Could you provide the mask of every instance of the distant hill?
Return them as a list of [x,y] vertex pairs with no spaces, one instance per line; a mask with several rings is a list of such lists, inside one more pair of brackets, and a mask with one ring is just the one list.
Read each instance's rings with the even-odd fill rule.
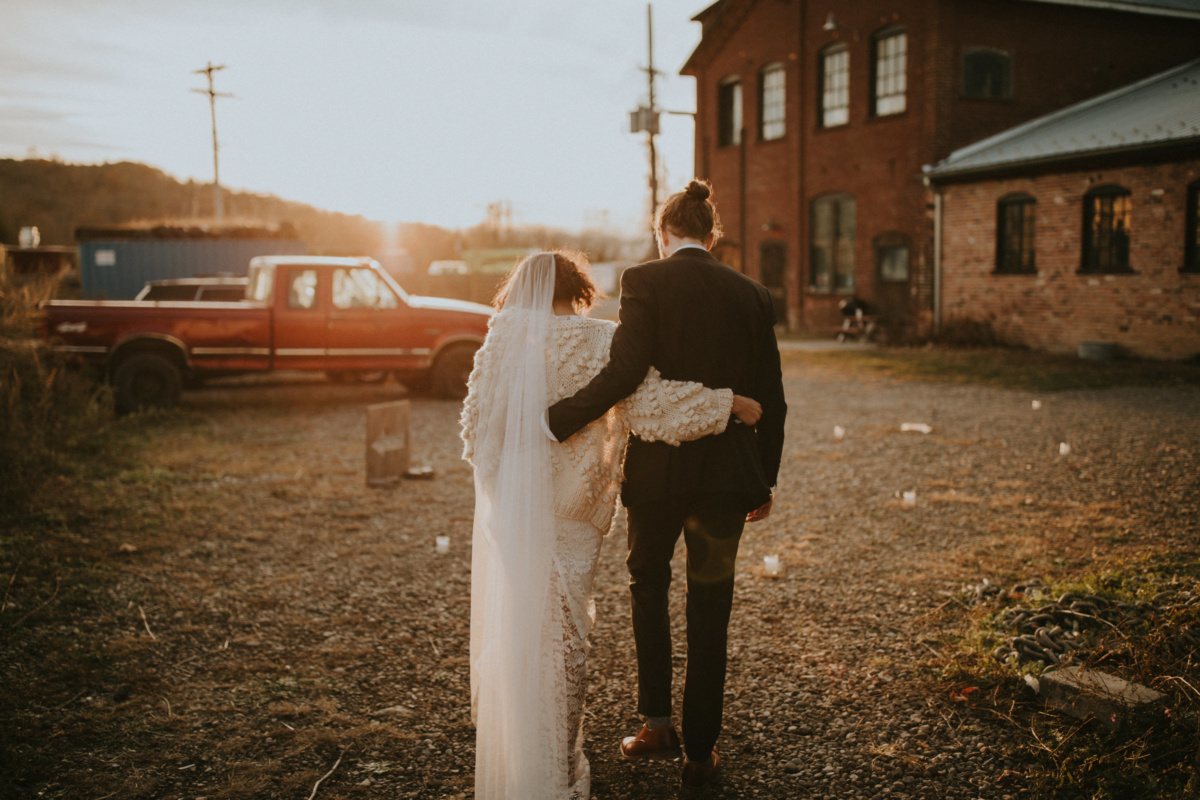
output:
[[[100,228],[133,223],[173,223],[212,219],[212,183],[182,182],[154,167],[132,162],[91,165],[78,165],[46,160],[0,159],[0,244],[16,245],[20,227],[37,226],[43,245],[73,245],[75,230],[82,227]],[[226,191],[223,199],[225,218],[241,223],[274,226],[287,224],[295,228],[310,254],[357,255],[379,252],[384,234],[379,224],[363,217],[331,212],[269,195]]]

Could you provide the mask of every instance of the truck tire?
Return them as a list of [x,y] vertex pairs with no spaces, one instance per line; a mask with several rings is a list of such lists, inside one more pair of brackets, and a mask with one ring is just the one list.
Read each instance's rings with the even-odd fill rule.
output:
[[463,344],[450,346],[438,357],[432,369],[431,382],[434,393],[439,397],[460,400],[467,396],[467,382],[473,367],[474,355],[479,345]]
[[121,362],[114,374],[115,406],[119,414],[154,408],[164,409],[172,407],[179,401],[182,384],[182,376],[177,366],[165,357],[152,353],[138,353]]

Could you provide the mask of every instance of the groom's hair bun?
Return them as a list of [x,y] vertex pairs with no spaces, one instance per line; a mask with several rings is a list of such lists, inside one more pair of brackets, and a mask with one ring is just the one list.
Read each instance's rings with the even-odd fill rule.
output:
[[684,190],[673,194],[665,201],[659,211],[655,224],[656,229],[665,229],[675,236],[689,238],[704,242],[711,236],[714,241],[720,238],[723,232],[715,206],[711,200],[712,188],[707,181],[700,179],[692,179]]
[[702,201],[708,199],[711,193],[711,188],[707,183],[697,180],[692,180],[688,185],[685,191],[688,197],[693,199]]

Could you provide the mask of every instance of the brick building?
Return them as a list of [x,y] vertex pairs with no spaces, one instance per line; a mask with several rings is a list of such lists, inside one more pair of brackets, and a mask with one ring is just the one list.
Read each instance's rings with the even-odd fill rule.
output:
[[697,80],[695,172],[711,181],[727,233],[718,255],[768,286],[776,296],[781,318],[793,329],[827,329],[839,324],[839,302],[855,295],[873,305],[896,328],[928,330],[934,320],[933,201],[922,181],[922,167],[937,163],[957,149],[1018,124],[1167,69],[1200,55],[1200,12],[1177,0],[718,0],[696,16],[703,38],[681,71]]
[[1074,352],[1084,342],[1104,342],[1141,357],[1176,359],[1200,355],[1200,59],[1123,88],[1032,121],[955,152],[926,172],[938,196],[937,314],[949,325],[962,320],[985,323],[1003,340],[1044,350]]

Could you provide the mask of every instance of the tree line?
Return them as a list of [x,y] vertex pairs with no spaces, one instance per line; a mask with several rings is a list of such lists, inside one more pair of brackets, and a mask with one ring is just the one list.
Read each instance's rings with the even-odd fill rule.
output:
[[[212,183],[179,180],[152,166],[131,161],[88,165],[41,159],[0,159],[0,244],[16,246],[21,227],[37,226],[43,245],[74,246],[76,229],[137,225],[186,225],[213,219]],[[224,190],[223,203],[227,224],[293,228],[311,255],[383,255],[390,247],[404,248],[414,271],[423,272],[432,261],[458,259],[464,250],[482,248],[567,247],[583,251],[592,261],[639,260],[645,255],[640,240],[634,243],[608,231],[594,230],[573,233],[543,226],[500,227],[491,219],[461,231],[423,223],[399,223],[394,230],[364,217],[334,212],[267,194]]]

